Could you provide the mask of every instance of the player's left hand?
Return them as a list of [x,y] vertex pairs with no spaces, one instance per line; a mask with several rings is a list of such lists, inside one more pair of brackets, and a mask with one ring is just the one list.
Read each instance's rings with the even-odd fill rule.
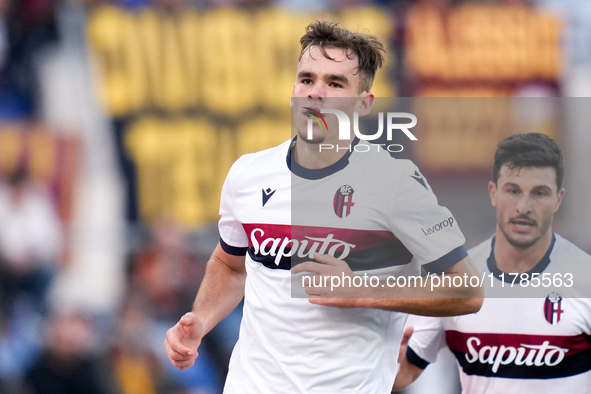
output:
[[361,306],[361,300],[363,288],[353,286],[360,281],[353,281],[356,276],[345,261],[333,257],[329,255],[322,255],[314,253],[314,258],[317,261],[307,261],[297,265],[291,269],[291,274],[296,274],[305,272],[319,275],[321,277],[314,280],[314,284],[322,284],[322,286],[306,286],[304,290],[309,297],[309,302],[314,304],[344,308],[352,308]]

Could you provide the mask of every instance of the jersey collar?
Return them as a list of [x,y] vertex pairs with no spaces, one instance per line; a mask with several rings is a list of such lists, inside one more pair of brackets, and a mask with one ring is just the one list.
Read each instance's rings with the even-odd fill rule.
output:
[[286,159],[287,161],[287,165],[291,172],[299,177],[311,180],[318,180],[329,176],[343,169],[348,165],[350,156],[354,150],[354,148],[360,140],[357,136],[352,142],[349,151],[341,158],[336,162],[329,166],[321,169],[308,169],[301,166],[294,160],[292,160],[291,152],[297,141],[297,135],[292,140],[288,150]]
[[[494,248],[496,237],[497,236],[493,236],[491,243],[491,253],[487,261],[487,265],[490,272],[498,279],[503,280],[507,283],[511,283],[514,279],[512,275],[507,275],[502,271],[498,267],[494,255]],[[550,255],[553,249],[556,239],[555,234],[552,234],[552,239],[551,244],[546,253],[538,263],[530,270],[524,273],[527,275],[528,280],[530,280],[533,273],[542,273],[546,269],[550,262]]]

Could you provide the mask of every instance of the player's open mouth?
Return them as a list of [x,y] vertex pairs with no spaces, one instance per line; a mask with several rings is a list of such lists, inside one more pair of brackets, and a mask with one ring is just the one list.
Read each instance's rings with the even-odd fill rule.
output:
[[536,226],[536,222],[532,220],[525,219],[519,218],[521,219],[514,219],[510,220],[510,222],[516,229],[521,230],[528,230]]
[[318,117],[321,113],[320,114],[320,109],[316,107],[303,107],[302,110],[303,113],[309,117],[315,116]]

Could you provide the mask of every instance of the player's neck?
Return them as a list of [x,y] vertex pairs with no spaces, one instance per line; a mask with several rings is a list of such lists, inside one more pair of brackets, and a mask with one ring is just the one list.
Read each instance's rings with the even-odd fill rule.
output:
[[307,142],[299,138],[298,139],[292,152],[293,158],[297,164],[304,168],[313,170],[326,168],[340,160],[348,152],[351,147],[351,141],[341,141],[337,143],[338,149],[332,144],[333,148],[329,149],[320,149],[320,144]]
[[504,272],[510,272],[521,273],[529,271],[538,264],[547,252],[552,242],[552,232],[550,228],[533,246],[526,248],[522,248],[516,247],[510,244],[501,231],[497,228],[494,250],[494,255],[497,267]]

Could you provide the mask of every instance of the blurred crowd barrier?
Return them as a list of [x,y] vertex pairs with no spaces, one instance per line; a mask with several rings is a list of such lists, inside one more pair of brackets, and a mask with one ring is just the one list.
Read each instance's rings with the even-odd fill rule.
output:
[[523,4],[509,5],[465,3],[453,8],[443,9],[432,6],[429,2],[421,2],[418,6],[411,8],[407,14],[406,61],[415,83],[414,95],[433,97],[504,97],[520,95],[526,87],[534,84],[546,87],[550,95],[559,95],[558,82],[565,64],[561,42],[563,38],[563,23],[554,15]]
[[[88,22],[89,41],[97,66],[97,87],[103,104],[112,116],[118,117],[152,109],[172,112],[204,110],[211,116],[240,117],[261,111],[285,113],[289,111],[289,100],[294,79],[294,70],[300,50],[299,39],[308,23],[324,15],[294,14],[279,8],[268,8],[252,11],[229,8],[214,8],[204,12],[186,8],[183,12],[172,13],[156,8],[133,10],[110,6],[97,8],[91,12]],[[338,19],[344,26],[359,30],[367,26],[385,42],[389,41],[393,29],[390,16],[374,6],[343,10],[326,16]],[[395,94],[385,72],[375,80],[376,95],[387,97]]]

